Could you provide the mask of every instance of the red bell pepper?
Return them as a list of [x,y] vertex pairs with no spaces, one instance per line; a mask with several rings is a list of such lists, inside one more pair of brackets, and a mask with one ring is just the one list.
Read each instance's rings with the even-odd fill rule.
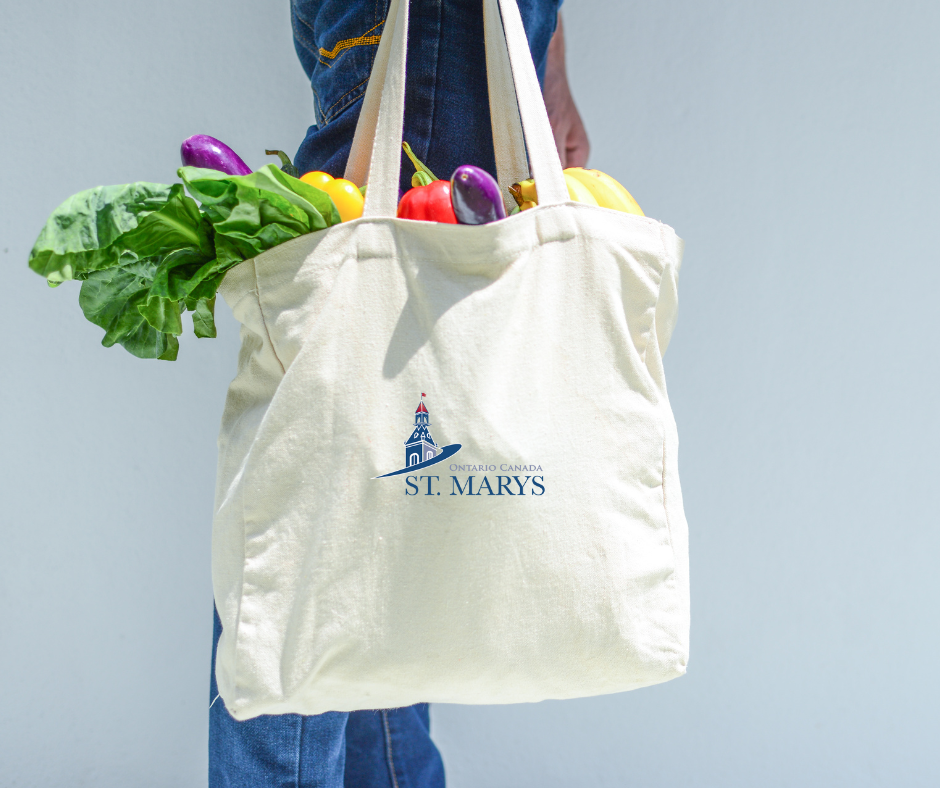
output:
[[412,178],[412,187],[400,200],[397,213],[398,218],[449,223],[458,223],[451,201],[449,181],[439,179],[415,156],[407,142],[402,142],[402,148],[415,166],[416,171]]
[[443,180],[436,180],[429,184],[412,188],[404,195],[399,204],[397,214],[398,218],[458,224],[451,200],[450,191],[451,186],[449,181]]

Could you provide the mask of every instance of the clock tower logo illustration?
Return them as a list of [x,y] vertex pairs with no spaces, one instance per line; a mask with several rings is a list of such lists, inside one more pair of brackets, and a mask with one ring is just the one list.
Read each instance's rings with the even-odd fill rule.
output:
[[409,438],[404,442],[405,450],[405,467],[373,478],[384,478],[420,470],[432,466],[445,460],[457,453],[461,448],[461,444],[451,444],[447,446],[441,447],[434,441],[430,431],[430,414],[424,402],[426,395],[422,393],[422,398],[415,412],[413,429]]

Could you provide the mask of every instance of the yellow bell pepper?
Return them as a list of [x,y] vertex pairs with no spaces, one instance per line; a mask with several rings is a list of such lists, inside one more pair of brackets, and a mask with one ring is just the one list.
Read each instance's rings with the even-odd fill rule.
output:
[[300,180],[326,192],[333,202],[343,222],[361,217],[364,204],[364,198],[358,187],[350,181],[342,178],[336,179],[327,173],[319,171],[311,171],[301,176]]

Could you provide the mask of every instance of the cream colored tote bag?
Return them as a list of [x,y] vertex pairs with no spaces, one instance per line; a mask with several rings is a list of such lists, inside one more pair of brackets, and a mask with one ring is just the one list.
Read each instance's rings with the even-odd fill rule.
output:
[[539,185],[540,207],[482,227],[395,219],[403,119],[408,1],[393,0],[359,121],[346,177],[369,186],[363,218],[293,240],[231,270],[221,290],[242,326],[242,349],[223,415],[213,536],[213,590],[223,625],[216,670],[221,697],[234,717],[396,707],[423,701],[480,704],[524,702],[619,692],[671,679],[686,671],[689,629],[687,533],[677,470],[677,432],[666,391],[662,359],[674,323],[681,242],[671,228],[651,219],[570,201],[515,0],[485,0],[486,51],[499,178],[502,188],[532,173]]

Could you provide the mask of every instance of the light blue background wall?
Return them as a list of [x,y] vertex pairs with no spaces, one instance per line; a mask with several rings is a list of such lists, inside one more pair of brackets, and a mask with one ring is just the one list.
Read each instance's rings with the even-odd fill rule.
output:
[[[687,241],[679,323],[666,362],[682,443],[681,463],[693,561],[693,653],[687,678],[621,696],[513,707],[436,707],[433,721],[454,787],[635,786],[931,786],[940,783],[937,712],[938,490],[937,218],[940,213],[940,6],[927,2],[633,3],[568,0],[569,76],[594,143],[592,164],[622,179],[650,214],[672,224]],[[197,131],[222,137],[258,167],[265,147],[295,149],[312,114],[308,89],[292,51],[286,3],[57,1],[0,5],[0,257],[3,274],[0,415],[0,786],[203,786],[210,628],[209,540],[216,432],[226,386],[234,373],[238,328],[223,306],[218,340],[184,338],[177,363],[145,362],[98,345],[101,333],[79,313],[76,285],[50,291],[24,264],[44,217],[68,195],[94,184],[173,179],[179,141]]]

